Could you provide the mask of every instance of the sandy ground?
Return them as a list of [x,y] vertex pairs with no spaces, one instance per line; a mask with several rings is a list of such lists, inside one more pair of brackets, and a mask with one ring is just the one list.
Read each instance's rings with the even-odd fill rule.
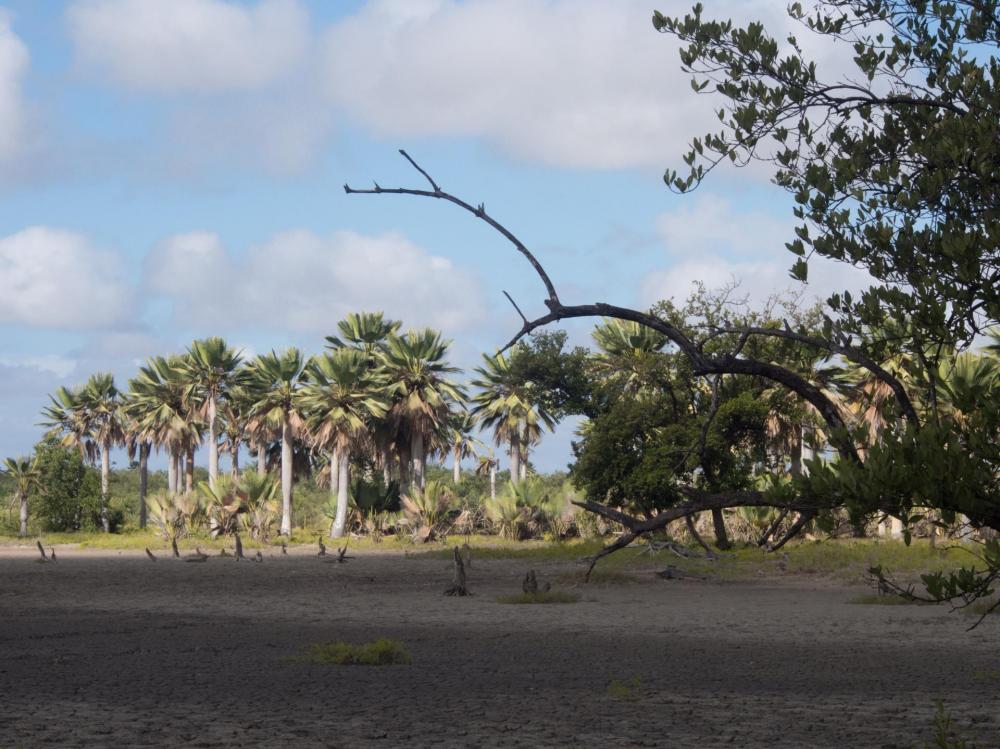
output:
[[[468,579],[474,598],[443,597],[450,576],[450,563],[438,557],[364,554],[344,564],[326,564],[308,552],[248,564],[213,558],[201,565],[162,558],[154,564],[140,554],[62,549],[57,563],[37,564],[33,549],[0,549],[0,747],[459,746],[914,747],[929,739],[936,699],[942,699],[977,747],[1000,747],[1000,622],[995,618],[971,633],[963,630],[970,620],[936,607],[855,605],[847,601],[863,591],[805,577],[736,582],[666,581],[647,574],[637,583],[582,587],[576,604],[520,606],[499,604],[496,596],[517,591],[528,562],[474,560]],[[380,636],[402,639],[413,654],[413,665],[387,667],[323,666],[286,661],[312,642],[363,641]],[[542,579],[554,579],[580,568],[564,563],[536,565]],[[637,676],[642,682],[627,699],[610,694],[613,679],[629,684]]]

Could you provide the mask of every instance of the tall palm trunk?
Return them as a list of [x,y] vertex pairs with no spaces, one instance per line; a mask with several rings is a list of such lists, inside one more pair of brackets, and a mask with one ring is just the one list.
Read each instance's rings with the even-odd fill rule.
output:
[[382,462],[383,482],[384,486],[388,487],[392,479],[391,459],[389,455],[384,454]]
[[521,474],[520,468],[521,458],[521,453],[519,440],[516,436],[511,438],[510,443],[510,480],[515,486],[520,482]]
[[232,445],[230,452],[231,458],[231,477],[234,479],[238,478],[239,474],[239,450],[240,448],[239,443]]
[[177,493],[177,469],[176,454],[173,447],[168,447],[168,493],[172,495]]
[[145,441],[140,444],[139,451],[139,524],[140,528],[145,528],[147,521],[147,508],[146,501],[148,486],[148,458],[150,450],[150,443]]
[[520,477],[521,481],[525,481],[527,477],[528,458],[529,452],[527,446],[524,446],[523,451],[521,457],[521,461],[519,469],[520,471]]
[[189,493],[193,491],[194,487],[194,472],[195,448],[193,444],[187,450],[185,470],[185,491]]
[[496,501],[496,461],[492,461],[490,466],[490,470],[489,474],[490,478],[490,482],[491,500]]
[[424,441],[423,434],[416,430],[411,437],[411,460],[410,483],[411,489],[423,489],[425,484],[424,479],[425,456],[424,455]]
[[257,444],[257,472],[258,476],[262,477],[266,475],[266,447],[263,443]]
[[338,538],[344,536],[349,498],[350,462],[350,457],[348,449],[341,449],[337,451],[338,463],[338,487],[336,516],[331,537]]
[[281,535],[290,536],[292,524],[291,518],[292,506],[292,479],[293,459],[291,425],[289,417],[287,413],[282,422],[281,467],[282,507],[282,517],[280,531]]
[[[330,466],[330,487],[331,497],[339,495],[339,464],[338,451],[335,449],[330,451],[328,458]],[[336,511],[331,522],[329,534],[329,538],[335,538],[336,526]]]
[[20,536],[24,537],[28,535],[28,492],[19,491],[20,513]]
[[209,398],[208,403],[209,450],[208,461],[208,466],[209,482],[210,488],[215,489],[218,477],[219,467],[219,456],[217,424],[217,402],[214,395]]
[[110,442],[106,441],[101,446],[101,509],[100,509],[102,529],[106,533],[110,533],[110,526],[108,510],[110,490]]
[[461,479],[461,473],[460,458],[461,448],[457,446],[453,450],[453,456],[454,460],[453,465],[453,481],[456,485],[460,483]]

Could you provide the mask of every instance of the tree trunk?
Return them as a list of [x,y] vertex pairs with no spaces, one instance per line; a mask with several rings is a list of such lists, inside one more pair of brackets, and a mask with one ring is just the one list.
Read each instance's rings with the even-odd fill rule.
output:
[[332,492],[339,492],[339,471],[340,467],[339,456],[339,450],[335,449],[330,452],[329,458],[330,462],[330,487]]
[[146,501],[148,486],[148,458],[150,450],[150,444],[147,442],[142,442],[139,448],[139,524],[140,528],[145,528],[147,523],[147,508]]
[[219,468],[219,456],[217,424],[217,403],[214,395],[209,397],[208,408],[209,447],[208,464],[209,484],[210,488],[215,489],[217,483]]
[[723,513],[721,509],[712,509],[711,512],[716,540],[716,546],[721,550],[725,550],[731,547],[726,530]]
[[490,466],[490,470],[489,474],[490,478],[490,484],[491,500],[496,501],[496,463],[497,462],[493,461]]
[[192,492],[194,488],[194,472],[195,448],[193,444],[188,448],[185,469],[185,491],[188,493]]
[[100,509],[102,529],[106,533],[110,533],[110,526],[108,510],[110,490],[109,482],[110,480],[110,444],[106,441],[101,447],[101,509]]
[[239,453],[240,447],[239,442],[231,446],[231,475],[234,480],[238,478],[239,474]]
[[521,454],[519,441],[517,437],[512,437],[510,443],[510,480],[516,486],[520,480],[520,466]]
[[424,489],[424,445],[423,434],[418,431],[411,436],[411,458],[410,485],[411,489]]
[[266,475],[266,446],[262,443],[257,445],[257,472],[258,476],[262,477]]
[[454,460],[453,465],[453,481],[457,486],[461,480],[461,471],[460,458],[461,448],[456,446],[453,451],[453,456]]
[[25,537],[28,535],[28,496],[27,492],[19,492],[20,508],[20,536]]
[[396,458],[398,463],[400,491],[405,491],[409,489],[410,485],[410,451],[408,447],[401,447]]
[[391,472],[390,455],[383,455],[382,468],[384,486],[388,487],[392,479]]
[[291,517],[292,507],[292,481],[293,459],[291,425],[289,417],[286,413],[282,423],[281,466],[282,508],[282,517],[280,529],[281,535],[290,536],[292,525]]
[[350,455],[347,449],[337,450],[338,466],[338,490],[336,512],[336,516],[332,534],[335,539],[344,536],[349,498],[350,464]]
[[172,447],[168,447],[168,492],[171,496],[177,493],[177,471],[176,458],[174,449]]
[[802,474],[802,461],[804,449],[803,447],[802,430],[800,424],[793,426],[793,439],[790,452],[790,474],[792,478],[799,478]]
[[527,477],[528,457],[528,451],[525,446],[521,459],[520,468],[520,477],[521,481],[526,481]]

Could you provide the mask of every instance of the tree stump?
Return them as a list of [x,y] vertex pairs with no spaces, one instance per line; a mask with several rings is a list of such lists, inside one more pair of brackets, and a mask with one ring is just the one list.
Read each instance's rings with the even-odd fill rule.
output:
[[40,553],[42,561],[48,561],[46,553],[40,541],[36,541],[37,546]]
[[237,533],[235,536],[235,551],[234,556],[237,562],[244,558],[243,548],[240,536]]
[[538,585],[535,571],[533,569],[529,569],[522,584],[522,592],[529,595],[535,595],[538,591]]
[[156,560],[156,556],[152,553],[148,547],[146,547],[145,550],[146,554],[150,560],[155,562]]
[[445,596],[467,596],[471,595],[468,591],[466,585],[466,575],[464,563],[458,547],[453,548],[454,571],[453,582],[452,586],[445,590]]
[[176,538],[172,538],[171,543],[172,551],[174,558],[180,558],[179,550],[177,544]]

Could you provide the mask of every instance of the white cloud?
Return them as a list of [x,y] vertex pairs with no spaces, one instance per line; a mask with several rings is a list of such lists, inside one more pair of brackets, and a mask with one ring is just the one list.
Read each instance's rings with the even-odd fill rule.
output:
[[[383,136],[481,136],[519,157],[557,166],[609,168],[663,166],[678,161],[690,138],[718,126],[712,109],[719,106],[718,98],[693,94],[689,76],[680,70],[676,41],[651,28],[651,5],[644,0],[481,0],[477,2],[373,0],[355,15],[335,25],[326,35],[324,68],[331,97],[346,110]],[[790,25],[782,4],[769,0],[730,0],[712,5],[713,17],[763,20],[781,41]]]
[[475,275],[455,267],[449,259],[431,254],[396,233],[371,237],[344,230],[325,237],[302,230],[283,233],[238,255],[227,252],[217,235],[199,232],[170,237],[152,250],[145,262],[145,278],[151,291],[172,301],[175,321],[191,329],[218,333],[219,329],[259,329],[327,333],[350,311],[381,310],[411,326],[429,325],[450,332],[472,329],[484,319],[481,286]]
[[37,225],[0,239],[0,323],[67,329],[82,329],[111,326],[126,321],[133,307],[133,292],[122,277],[120,257],[95,248],[84,237],[70,232]]
[[136,90],[163,93],[212,93],[258,89],[276,81],[300,63],[310,41],[307,15],[296,0],[261,0],[252,6],[220,0],[172,0],[163,3],[146,0],[79,0],[67,10],[67,21],[80,63],[110,76],[118,84]]
[[0,366],[9,367],[15,367],[32,368],[62,379],[67,377],[77,368],[77,362],[67,357],[54,354],[44,355],[26,355],[4,356],[0,357]]
[[29,54],[26,46],[12,30],[10,14],[0,7],[0,163],[6,162],[19,155],[25,144],[27,119],[25,104],[22,93],[22,83],[29,66]]
[[736,207],[727,200],[711,193],[701,193],[689,201],[683,199],[677,209],[657,217],[656,224],[668,256],[675,262],[667,267],[651,272],[640,285],[641,303],[650,304],[668,297],[682,303],[694,289],[696,282],[702,282],[709,289],[718,289],[734,281],[740,282],[740,292],[758,305],[774,294],[787,292],[802,293],[805,300],[826,300],[832,293],[847,290],[854,292],[870,286],[875,282],[867,272],[843,263],[817,258],[810,260],[808,282],[805,286],[788,276],[794,258],[783,246],[792,235],[793,221],[762,211]]

